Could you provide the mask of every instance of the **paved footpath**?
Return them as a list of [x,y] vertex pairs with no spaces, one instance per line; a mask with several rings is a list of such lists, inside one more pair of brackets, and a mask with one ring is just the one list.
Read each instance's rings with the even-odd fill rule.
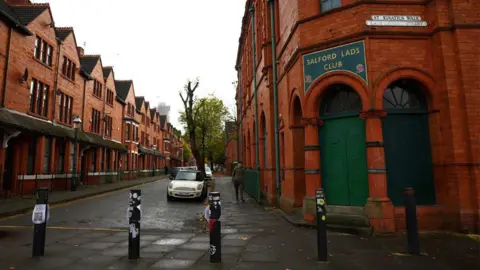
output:
[[[45,269],[91,270],[100,269],[228,269],[236,270],[245,269],[273,270],[298,269],[336,269],[340,270],[363,269],[395,270],[414,269],[422,270],[427,269],[443,270],[480,269],[479,256],[479,243],[467,237],[439,234],[422,234],[422,256],[407,256],[403,253],[405,249],[405,237],[401,235],[386,237],[374,237],[368,238],[331,232],[328,235],[329,263],[316,262],[316,235],[314,230],[292,226],[280,215],[271,209],[262,207],[250,199],[245,203],[235,204],[230,178],[216,178],[214,189],[221,192],[222,204],[222,223],[223,233],[222,244],[223,262],[219,264],[209,264],[209,235],[203,231],[199,218],[204,208],[200,203],[195,217],[191,217],[193,212],[189,212],[185,219],[198,220],[198,222],[181,230],[165,230],[161,228],[143,230],[141,236],[141,260],[129,261],[127,257],[127,229],[94,228],[51,229],[47,230],[47,241],[45,258],[31,259],[31,229],[7,229],[0,227],[0,270],[7,269]],[[161,182],[146,185],[141,189],[146,189]]]

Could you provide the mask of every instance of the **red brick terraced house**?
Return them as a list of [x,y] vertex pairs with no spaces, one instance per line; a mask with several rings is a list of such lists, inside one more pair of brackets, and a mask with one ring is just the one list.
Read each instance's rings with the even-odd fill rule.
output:
[[248,0],[245,7],[237,58],[238,83],[237,94],[241,158],[250,170],[259,170],[262,196],[271,204],[278,204],[284,211],[301,215],[309,223],[315,219],[315,192],[319,187],[325,190],[330,221],[374,229],[378,234],[404,230],[404,188],[414,188],[419,228],[424,230],[437,229],[471,232],[479,232],[480,194],[480,142],[475,135],[480,127],[480,119],[477,112],[480,104],[480,47],[477,40],[480,35],[480,1],[414,0],[368,1],[346,0],[267,0]]
[[[103,66],[100,55],[85,55],[82,48],[77,46],[74,30],[70,27],[55,27],[49,4],[33,4],[26,0],[8,1],[0,0],[0,94],[0,133],[2,140],[0,151],[0,194],[8,196],[31,194],[36,188],[43,187],[54,189],[69,189],[74,182],[78,185],[100,184],[136,178],[138,167],[138,156],[142,153],[144,145],[139,145],[138,131],[142,129],[140,109],[136,106],[133,82],[116,80],[112,67]],[[158,157],[164,156],[162,148],[153,149],[151,145],[146,148],[146,155]],[[164,137],[160,128],[155,131],[150,124],[148,133],[159,140]],[[161,161],[155,167],[151,158],[145,169],[152,170],[161,166]],[[159,128],[161,118],[158,114],[156,120]],[[147,110],[151,120],[152,111]]]

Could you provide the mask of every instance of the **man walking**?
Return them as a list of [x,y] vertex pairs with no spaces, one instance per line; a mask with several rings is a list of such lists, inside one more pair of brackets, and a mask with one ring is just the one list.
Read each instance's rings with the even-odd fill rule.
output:
[[243,202],[245,202],[244,197],[243,190],[244,192],[244,169],[243,165],[240,161],[235,168],[232,175],[232,180],[234,185],[236,198],[236,202],[238,203],[238,193],[240,190],[240,195],[242,203]]

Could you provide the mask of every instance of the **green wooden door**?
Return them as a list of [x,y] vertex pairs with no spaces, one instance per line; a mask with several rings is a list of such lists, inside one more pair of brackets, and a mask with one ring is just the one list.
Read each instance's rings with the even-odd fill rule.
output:
[[322,173],[322,180],[326,195],[328,204],[339,205],[364,206],[368,195],[368,182],[365,141],[365,126],[364,121],[356,116],[354,117],[326,120],[320,131],[321,147]]
[[430,144],[429,128],[426,102],[418,89],[415,89],[415,84],[410,82],[410,84],[404,82],[403,85],[394,84],[389,87],[385,93],[384,100],[384,107],[387,111],[387,117],[382,119],[386,166],[387,170],[387,186],[388,196],[394,205],[404,205],[403,189],[407,187],[412,187],[415,192],[415,196],[417,204],[422,205],[430,205],[436,203],[434,183],[433,179],[432,158]]

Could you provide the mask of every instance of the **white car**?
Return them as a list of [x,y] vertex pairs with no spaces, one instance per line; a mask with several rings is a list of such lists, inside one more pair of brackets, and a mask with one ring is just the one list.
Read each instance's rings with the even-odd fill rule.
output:
[[212,173],[211,169],[207,166],[205,166],[205,177],[207,181],[210,180],[212,180],[213,176],[212,178]]
[[176,198],[189,198],[203,200],[207,197],[207,184],[205,181],[204,177],[201,177],[201,171],[185,170],[179,170],[174,180],[171,180],[168,185],[167,196],[167,200],[170,201]]

